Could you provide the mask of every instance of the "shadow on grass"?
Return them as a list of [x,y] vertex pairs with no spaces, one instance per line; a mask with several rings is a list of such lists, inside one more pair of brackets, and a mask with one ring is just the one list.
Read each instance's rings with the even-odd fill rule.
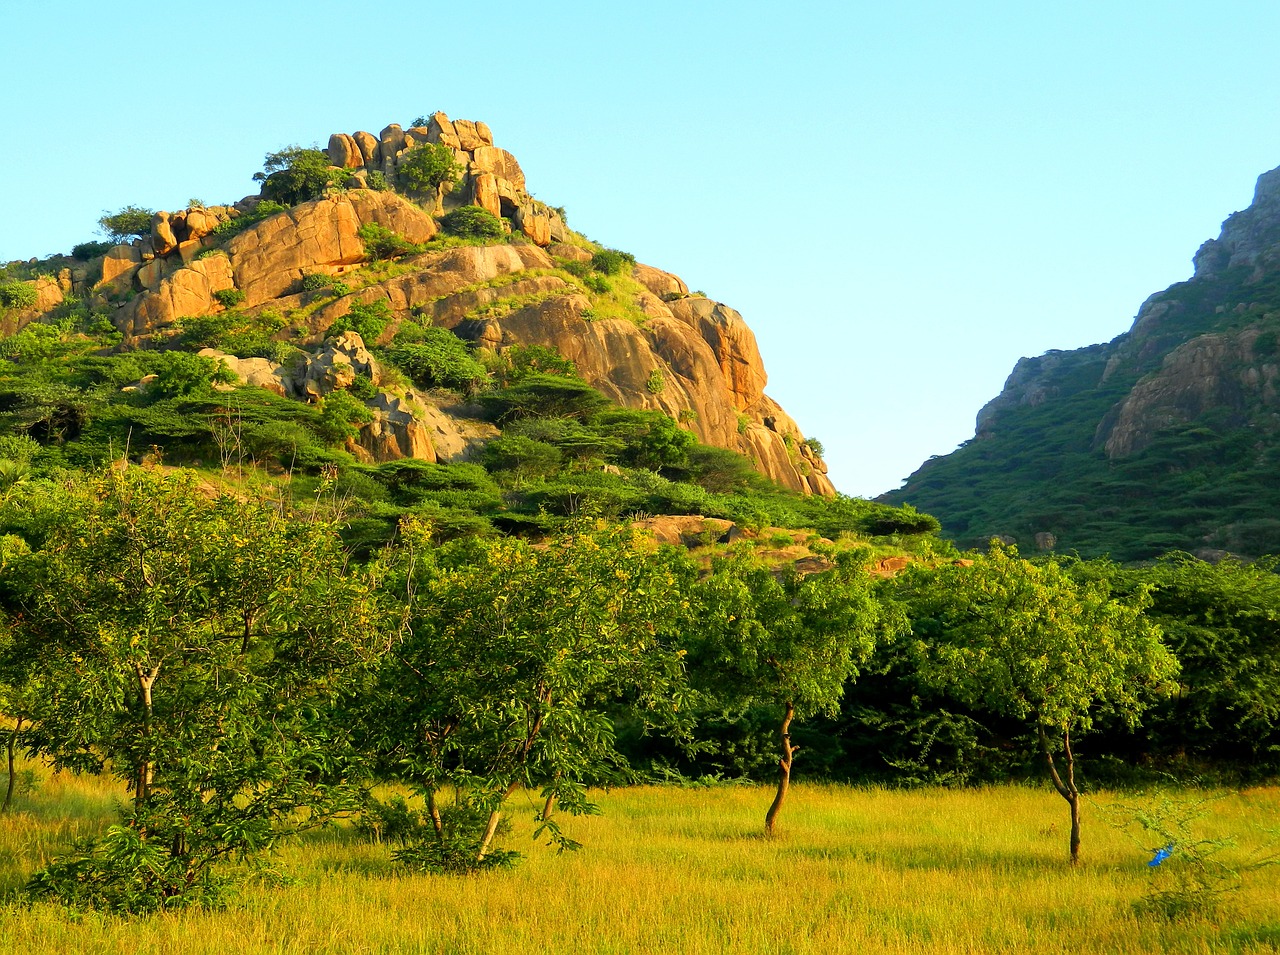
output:
[[[863,863],[900,871],[919,870],[959,873],[971,873],[976,869],[984,869],[1002,873],[1016,873],[1058,872],[1072,869],[1065,850],[1060,858],[1047,856],[1033,850],[1023,853],[994,850],[970,850],[963,854],[931,853],[924,849],[902,847],[887,851],[850,846],[788,846],[788,854],[801,859],[839,863]],[[1088,868],[1087,859],[1081,868]]]

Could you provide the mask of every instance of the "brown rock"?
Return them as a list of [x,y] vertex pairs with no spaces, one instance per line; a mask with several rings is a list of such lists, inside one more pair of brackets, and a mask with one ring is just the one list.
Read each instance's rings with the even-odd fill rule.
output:
[[480,146],[472,153],[472,160],[476,167],[482,170],[494,173],[498,178],[507,180],[519,193],[526,192],[526,187],[524,175],[515,157],[505,150],[492,146]]
[[373,420],[362,427],[355,441],[356,445],[365,451],[372,460],[380,462],[411,457],[433,462],[438,459],[428,431],[415,415],[409,401],[382,392],[366,403],[373,412]]
[[369,377],[376,383],[380,380],[381,372],[375,360],[366,348],[363,340],[359,334],[348,331],[328,341],[314,354],[309,357],[294,376],[292,386],[294,391],[301,396],[314,401],[338,389],[348,387],[354,382],[357,375]]
[[493,145],[493,136],[489,127],[483,122],[476,122],[475,126],[477,134],[480,138],[483,145]]
[[551,244],[550,217],[534,212],[532,206],[527,205],[518,209],[515,217],[516,223],[522,232],[540,247],[545,247]]
[[687,285],[676,275],[643,264],[637,264],[634,268],[632,274],[634,278],[651,291],[655,295],[664,300],[671,300],[687,296],[689,292]]
[[215,309],[214,292],[235,287],[232,276],[231,262],[226,256],[216,255],[194,261],[188,266],[179,268],[159,280],[155,290],[138,296],[129,306],[124,317],[130,323],[126,336],[138,336],[171,326],[180,317],[208,314]]
[[697,330],[713,350],[736,407],[740,411],[746,410],[758,401],[764,393],[767,377],[754,335],[739,314],[731,308],[702,297],[681,298],[668,304],[673,315]]
[[428,141],[434,143],[443,143],[453,149],[461,149],[460,141],[453,124],[444,112],[437,112],[431,116],[428,125]]
[[292,379],[279,364],[264,358],[240,358],[212,348],[204,348],[197,353],[201,356],[215,358],[228,368],[237,378],[239,383],[264,388],[283,397],[294,397],[294,392]]
[[104,257],[102,265],[102,274],[97,287],[115,284],[118,278],[122,284],[132,277],[142,263],[142,259],[139,251],[135,246],[122,244],[111,248]]
[[365,166],[380,164],[382,158],[381,151],[381,145],[379,139],[367,131],[359,131],[351,135],[359,150]]
[[361,149],[352,136],[344,133],[335,133],[330,136],[327,149],[330,165],[340,168],[354,169],[364,165],[364,157]]
[[652,534],[659,543],[690,548],[716,543],[727,543],[741,535],[733,522],[721,519],[709,518],[698,515],[663,515],[633,521],[631,526]]
[[171,224],[171,217],[169,213],[162,211],[157,213],[152,217],[151,232],[152,245],[157,255],[165,255],[178,245],[178,240]]
[[553,243],[547,250],[549,254],[556,258],[570,261],[587,262],[591,260],[592,254],[585,249],[564,243]]
[[475,123],[468,120],[457,120],[452,123],[459,142],[459,148],[469,152],[486,145],[491,145],[491,140],[487,143],[479,134]]
[[384,162],[389,157],[393,157],[405,148],[404,132],[398,124],[390,124],[381,131],[380,138]]
[[300,281],[304,273],[318,268],[355,264],[365,261],[364,247],[356,233],[362,225],[372,222],[384,226],[414,243],[424,242],[438,231],[434,222],[425,212],[393,193],[358,190],[339,197],[314,200],[267,219],[233,238],[227,246],[236,275],[236,285],[246,293],[245,307],[251,307],[280,296]]
[[497,188],[496,178],[492,172],[481,172],[472,177],[472,202],[488,211],[495,216],[501,217],[501,200]]
[[220,224],[228,219],[219,216],[215,210],[194,208],[186,211],[185,218],[186,233],[188,239],[199,239],[209,234]]

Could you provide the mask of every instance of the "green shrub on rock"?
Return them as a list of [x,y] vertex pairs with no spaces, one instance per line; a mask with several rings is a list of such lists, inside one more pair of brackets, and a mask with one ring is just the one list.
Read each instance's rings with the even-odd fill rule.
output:
[[499,239],[504,237],[506,233],[500,219],[480,206],[470,205],[452,211],[444,216],[441,222],[443,230],[447,234],[462,238],[480,239],[491,238]]

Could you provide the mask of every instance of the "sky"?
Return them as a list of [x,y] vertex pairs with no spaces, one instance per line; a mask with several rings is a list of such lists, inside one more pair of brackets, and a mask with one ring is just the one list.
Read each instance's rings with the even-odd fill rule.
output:
[[93,1],[5,4],[6,52],[0,60],[0,154],[8,158],[0,200],[0,262],[55,253],[95,237],[98,216],[130,204],[163,209],[234,201],[253,192],[264,154],[289,144],[325,146],[331,132],[373,131],[437,111],[490,124],[497,144],[516,155],[537,198],[567,209],[570,227],[665,270],[741,312],[757,337],[769,376],[768,391],[824,449],[837,489],[867,498],[896,487],[919,465],[972,437],[977,410],[997,394],[1018,358],[1105,341],[1127,330],[1145,297],[1191,275],[1191,256],[1229,214],[1250,204],[1256,176],[1279,165],[1280,3],[1270,2],[948,2],[925,0],[819,2],[457,3],[212,2],[123,9]]

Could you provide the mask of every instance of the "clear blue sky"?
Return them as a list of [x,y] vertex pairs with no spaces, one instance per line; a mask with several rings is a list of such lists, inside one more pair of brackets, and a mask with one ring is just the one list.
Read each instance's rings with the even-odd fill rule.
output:
[[213,204],[249,195],[264,153],[287,144],[322,144],[332,131],[372,130],[439,109],[456,118],[484,120],[521,162],[537,197],[568,209],[571,226],[669,271],[742,312],[760,340],[773,395],[826,450],[833,480],[846,493],[870,496],[896,486],[929,455],[946,453],[972,435],[975,412],[996,393],[1018,358],[1107,340],[1126,330],[1144,297],[1190,275],[1190,257],[1228,214],[1249,204],[1256,176],[1279,164],[1280,4],[1273,2],[895,2],[487,4],[228,2],[135,7],[48,0],[6,5],[0,77],[0,147],[8,172],[0,196],[0,262],[61,251],[94,236],[96,217],[129,203],[172,210],[194,196]]

